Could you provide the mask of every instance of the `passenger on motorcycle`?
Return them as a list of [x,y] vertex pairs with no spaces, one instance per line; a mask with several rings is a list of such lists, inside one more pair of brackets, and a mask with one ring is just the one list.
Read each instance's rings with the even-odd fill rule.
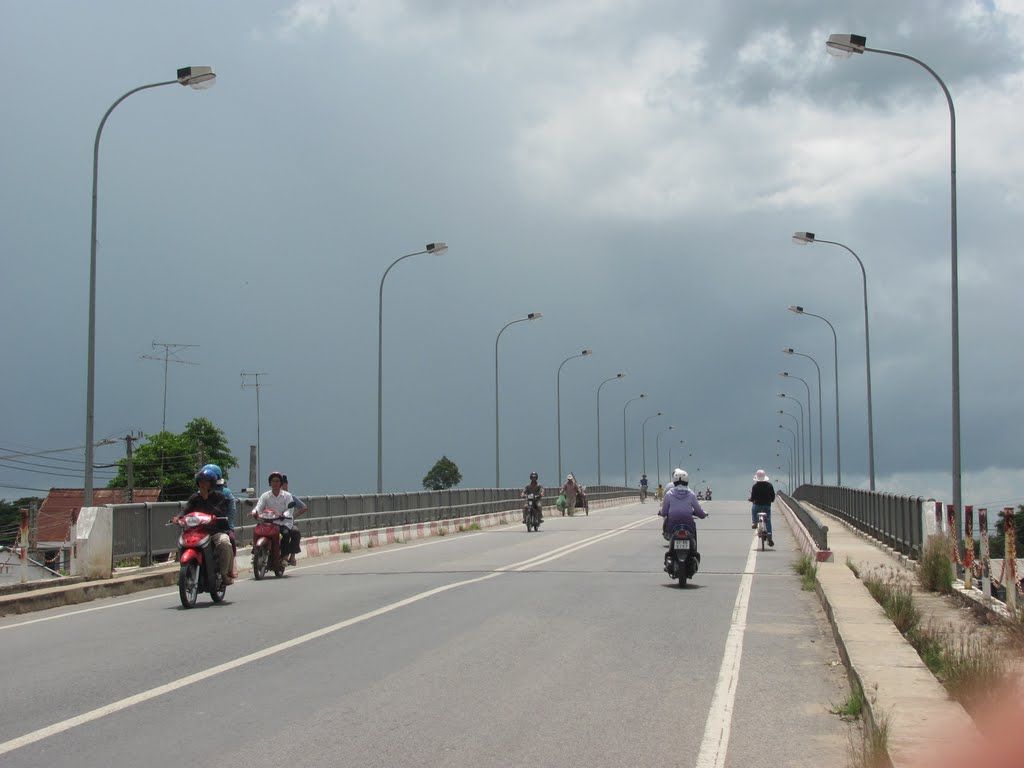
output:
[[688,473],[679,467],[673,471],[673,487],[668,490],[663,501],[659,515],[665,518],[663,525],[663,534],[667,537],[676,529],[682,527],[688,530],[696,541],[696,530],[695,517],[703,519],[707,517],[696,496],[688,487]]
[[[282,473],[275,471],[268,476],[268,482],[272,488],[260,496],[251,514],[255,518],[262,512],[269,509],[285,519],[278,522],[282,533],[282,557],[285,552],[285,547],[288,546],[290,551],[291,532],[295,530],[293,521],[285,515],[293,501],[292,495],[282,488],[283,477]],[[288,563],[295,566],[295,557],[293,553],[288,556]]]
[[[198,490],[188,499],[181,516],[193,511],[199,511],[214,515],[217,519],[218,532],[212,535],[217,567],[226,585],[233,584],[234,562],[232,542],[228,534],[230,510],[228,500],[216,487],[217,475],[207,467],[203,467],[196,475],[195,479]],[[174,523],[180,518],[174,517]]]
[[[542,500],[544,492],[544,488],[538,483],[538,472],[531,472],[530,477],[530,482],[521,493],[521,498],[525,499],[528,494],[534,494],[537,499],[538,512],[541,520],[543,522],[542,505]],[[529,505],[525,505],[523,509],[523,524],[527,522],[526,518]]]
[[[227,533],[231,541],[233,556],[237,553],[237,542],[235,528],[235,521],[237,510],[237,501],[229,487],[226,484],[221,467],[213,463],[205,465],[202,469],[211,471],[217,477],[216,488],[220,493],[224,495],[228,502],[228,519],[227,524],[228,528]],[[237,573],[233,568],[231,574],[232,579],[237,578]]]
[[766,513],[766,524],[769,546],[774,547],[772,532],[771,511],[771,506],[776,497],[774,488],[766,472],[762,468],[755,471],[754,482],[748,499],[752,504],[751,512],[752,520],[752,529],[757,529],[757,519],[760,512]]
[[[299,544],[301,537],[301,533],[292,522],[292,527],[287,530],[287,532],[283,531],[282,548],[282,553],[289,555],[289,564],[295,565],[295,556],[301,552]],[[296,495],[292,495],[294,504],[292,518],[303,515],[307,509],[307,505]],[[288,477],[286,474],[282,474],[282,489],[289,492]]]

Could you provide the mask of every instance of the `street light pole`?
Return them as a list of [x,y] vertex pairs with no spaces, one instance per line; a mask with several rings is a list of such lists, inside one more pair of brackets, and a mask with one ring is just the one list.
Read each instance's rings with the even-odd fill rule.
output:
[[[803,484],[800,475],[799,459],[797,459],[796,466],[795,480],[797,481],[797,485]],[[793,436],[794,442],[794,446],[798,445],[797,436],[791,429],[782,425],[778,425],[779,428],[789,432]],[[792,450],[795,454],[795,449]]]
[[779,393],[779,398],[787,398],[797,404],[800,410],[799,429],[799,439],[801,455],[801,482],[806,482],[807,468],[807,452],[804,443],[804,410],[801,402],[797,397],[784,393]]
[[558,471],[559,483],[564,482],[562,478],[562,461],[561,438],[560,397],[560,376],[563,366],[570,360],[585,357],[592,354],[592,350],[588,348],[583,350],[578,354],[569,356],[559,365],[556,376],[556,393],[557,435]]
[[626,374],[621,372],[601,382],[598,387],[597,392],[597,483],[601,486],[601,444],[600,437],[601,433],[600,428],[600,399],[601,389],[606,383],[624,378]]
[[495,478],[495,487],[500,489],[500,453],[499,430],[499,387],[498,364],[498,343],[503,332],[512,325],[523,322],[539,319],[543,316],[541,312],[531,312],[527,316],[509,322],[498,332],[495,343]]
[[860,268],[862,275],[865,340],[865,353],[867,400],[869,476],[869,487],[870,491],[875,491],[875,468],[873,426],[873,411],[872,388],[870,342],[869,317],[866,272],[864,265],[857,253],[843,243],[817,238],[810,232],[796,232],[793,237],[794,241],[801,244],[807,244],[815,242],[835,245],[846,250],[855,258]]
[[660,436],[668,431],[674,430],[674,426],[670,425],[656,434],[656,459],[658,483],[661,484],[660,477]]
[[787,448],[788,452],[788,460],[789,482],[791,490],[795,490],[796,485],[795,483],[794,462],[792,448],[780,439],[776,439],[776,443]]
[[[780,409],[776,412],[779,414],[788,416],[794,420],[794,426],[799,427],[799,422],[796,416],[786,411]],[[798,462],[798,466],[802,466],[802,462],[803,460],[802,455],[798,454],[797,460]]]
[[642,463],[643,465],[642,470],[644,475],[646,475],[646,446],[645,433],[646,423],[651,419],[662,416],[662,412],[658,411],[655,415],[647,417],[642,423]]
[[427,253],[440,255],[448,249],[448,244],[441,242],[427,244],[423,250],[403,255],[393,261],[384,272],[381,278],[379,286],[378,319],[378,393],[377,416],[377,494],[383,494],[382,455],[382,386],[383,292],[385,278],[394,266],[400,262],[411,257]]
[[626,402],[623,409],[623,460],[624,462],[623,487],[629,487],[628,476],[627,451],[627,430],[626,411],[630,403],[646,398],[646,393],[641,393],[639,396],[631,399]]
[[809,482],[813,484],[814,469],[813,458],[813,447],[812,416],[813,412],[812,408],[810,387],[808,382],[804,379],[784,371],[779,374],[785,378],[792,378],[802,382],[807,392],[808,402],[807,419],[808,453],[809,475]]
[[[251,388],[255,389],[256,393],[257,427],[256,466],[256,475],[257,481],[256,490],[258,490],[262,482],[260,471],[260,464],[262,455],[261,450],[261,423],[260,392],[262,385],[260,381],[260,376],[266,376],[267,372],[241,372],[241,389]],[[256,383],[252,384],[246,383],[246,376],[254,377]]]
[[98,190],[98,154],[103,129],[108,118],[115,108],[128,97],[141,91],[172,84],[179,84],[197,89],[208,87],[212,84],[216,76],[210,67],[188,67],[177,70],[176,79],[139,86],[123,94],[105,112],[99,124],[94,142],[92,185],[88,324],[87,355],[87,380],[84,472],[83,481],[83,507],[92,506],[93,498],[95,367],[96,301]]
[[960,521],[962,509],[960,423],[960,376],[959,351],[957,196],[956,189],[956,122],[954,105],[948,87],[935,71],[922,61],[908,54],[867,47],[865,36],[848,34],[832,34],[826,44],[827,51],[843,56],[849,56],[855,53],[872,52],[904,59],[917,64],[927,71],[940,86],[946,99],[950,118],[950,213],[951,265],[951,351],[952,403],[952,487],[957,529],[962,530]]
[[840,426],[839,413],[840,409],[839,402],[839,380],[838,357],[838,343],[835,329],[831,322],[823,316],[808,312],[803,307],[796,305],[790,305],[788,309],[797,314],[810,316],[821,320],[828,325],[832,333],[834,341],[835,398],[836,457],[836,465],[837,485],[841,487],[841,457]]
[[817,372],[818,388],[819,416],[819,483],[824,486],[823,473],[824,464],[823,455],[823,436],[822,393],[821,370],[816,360],[811,356],[803,353],[797,352],[792,348],[786,348],[782,350],[784,354],[795,355],[807,358],[814,364]]
[[[672,460],[672,453],[673,449],[678,446],[669,446],[669,470],[671,475],[672,466],[674,463]],[[685,440],[680,440],[679,443],[681,445],[685,444]]]

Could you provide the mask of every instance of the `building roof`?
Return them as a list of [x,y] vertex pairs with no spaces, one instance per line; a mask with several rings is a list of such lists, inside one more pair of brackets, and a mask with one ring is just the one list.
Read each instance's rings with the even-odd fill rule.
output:
[[[61,543],[68,541],[72,519],[76,518],[83,502],[84,490],[80,488],[51,488],[46,498],[38,511],[36,527],[36,546]],[[126,503],[126,492],[122,489],[95,489],[93,493],[94,505],[101,506]],[[134,493],[134,503],[159,502],[161,488],[135,488]]]

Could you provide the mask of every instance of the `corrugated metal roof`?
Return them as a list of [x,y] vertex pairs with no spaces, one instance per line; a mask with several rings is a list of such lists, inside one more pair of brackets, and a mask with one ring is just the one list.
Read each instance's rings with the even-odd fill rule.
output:
[[[80,488],[51,488],[46,498],[38,511],[36,540],[38,545],[66,542],[69,538],[72,517],[76,516],[82,505],[85,491]],[[126,503],[126,492],[121,489],[94,489],[93,496],[95,506]],[[136,488],[134,492],[134,501],[138,503],[154,502],[158,501],[162,490],[158,488]]]

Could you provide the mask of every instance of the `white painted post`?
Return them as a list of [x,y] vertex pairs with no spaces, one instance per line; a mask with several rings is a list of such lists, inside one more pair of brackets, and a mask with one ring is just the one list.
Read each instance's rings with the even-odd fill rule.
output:
[[29,544],[29,511],[22,508],[19,532],[20,546],[20,557],[21,565],[20,582],[23,584],[28,581],[28,560],[27,556]]
[[987,601],[991,595],[990,582],[990,548],[988,534],[987,508],[979,508],[979,515],[980,550],[981,558],[981,589]]

